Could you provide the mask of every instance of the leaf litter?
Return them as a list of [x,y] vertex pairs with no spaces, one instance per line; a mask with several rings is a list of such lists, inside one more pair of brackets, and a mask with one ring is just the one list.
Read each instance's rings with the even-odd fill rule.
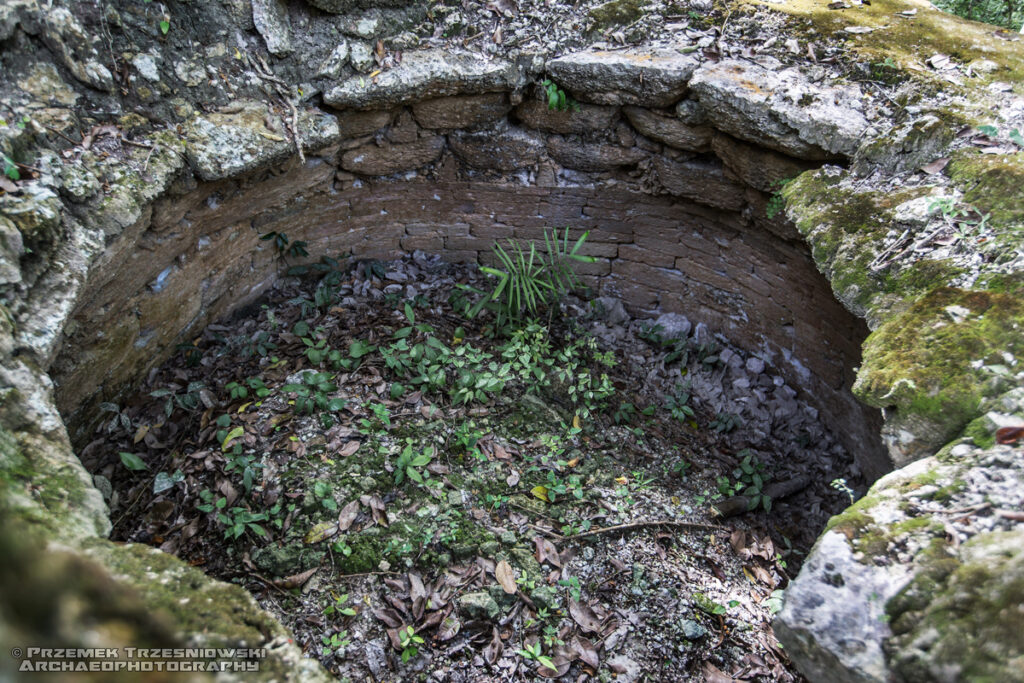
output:
[[[618,680],[800,680],[772,634],[773,591],[785,586],[828,516],[844,507],[845,497],[827,485],[837,475],[860,482],[848,456],[809,406],[775,388],[789,386],[698,325],[683,354],[640,321],[612,323],[593,305],[570,296],[551,320],[549,343],[558,348],[587,335],[600,341],[577,371],[607,374],[616,393],[587,415],[566,394],[566,382],[552,382],[546,391],[528,393],[529,383],[509,378],[501,389],[460,403],[430,379],[396,371],[380,349],[403,341],[432,338],[448,349],[482,349],[499,365],[501,338],[494,338],[487,318],[469,321],[452,310],[459,284],[483,286],[476,267],[450,265],[419,253],[398,261],[333,265],[329,301],[319,295],[316,277],[284,277],[262,303],[210,326],[119,405],[108,403],[95,440],[80,451],[92,474],[109,482],[115,539],[159,546],[218,578],[244,586],[292,631],[298,644],[341,679],[474,681],[546,679],[585,680],[614,672]],[[811,484],[786,500],[723,521],[713,518],[711,504],[743,489],[732,480],[745,455],[754,454],[777,481],[812,472]],[[693,415],[671,413],[671,400],[685,383]],[[403,663],[403,635],[410,626],[425,642]],[[723,404],[747,418],[721,430]],[[520,652],[539,645],[543,660],[529,660]],[[746,395],[736,375],[751,370]],[[323,645],[341,632],[338,648]],[[594,362],[610,351],[615,362]]]

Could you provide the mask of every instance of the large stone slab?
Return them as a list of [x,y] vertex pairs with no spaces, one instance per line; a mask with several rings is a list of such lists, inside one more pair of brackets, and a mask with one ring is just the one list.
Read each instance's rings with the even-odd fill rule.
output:
[[432,129],[471,129],[492,123],[502,118],[511,108],[507,94],[500,92],[438,98],[415,103],[412,108],[414,117],[421,126]]
[[618,118],[618,108],[614,107],[584,104],[580,104],[578,110],[568,111],[551,110],[546,103],[532,98],[524,101],[515,108],[515,116],[524,124],[532,128],[546,132],[566,135],[608,130],[613,127]]
[[599,143],[583,143],[557,136],[550,136],[547,141],[548,154],[566,168],[582,171],[609,171],[620,167],[636,165],[650,155],[639,148]]
[[709,150],[714,133],[714,129],[709,126],[693,126],[686,123],[677,118],[653,112],[645,108],[629,106],[623,108],[623,112],[635,128],[646,136],[675,148],[688,151],[705,152]]
[[[250,101],[233,105],[228,109],[192,119],[186,129],[187,153],[189,161],[203,180],[218,180],[242,174],[263,166],[283,161],[295,153],[295,145],[283,130],[272,130],[267,127],[267,121],[276,119],[262,102]],[[301,145],[308,150],[320,149],[337,141],[340,135],[336,118],[319,110],[305,110],[300,113],[298,123]]]
[[[879,479],[865,497],[831,521],[786,592],[784,607],[775,620],[774,629],[789,656],[809,680],[848,683],[901,681],[1018,680],[1024,655],[1024,640],[1020,636],[1020,589],[1024,568],[1023,528],[997,511],[1019,510],[1024,503],[1024,468],[1016,448],[999,445],[984,449],[961,443]],[[1023,424],[1024,389],[992,406],[1016,414]]]
[[547,69],[552,79],[581,101],[609,105],[631,104],[645,106],[668,106],[674,104],[685,94],[689,80],[700,62],[691,55],[685,55],[672,48],[632,49],[614,52],[604,51],[584,51],[557,58],[548,62]]
[[653,169],[658,183],[665,191],[676,196],[684,197],[709,206],[726,210],[739,211],[745,206],[743,186],[724,174],[721,164],[700,160],[677,162],[659,156],[654,159]]
[[499,132],[491,131],[484,131],[477,133],[452,134],[449,138],[449,143],[454,153],[467,164],[476,168],[509,172],[533,165],[544,150],[544,142],[539,137],[522,129],[510,127]]
[[422,137],[414,142],[402,144],[370,144],[345,152],[342,156],[340,166],[346,170],[363,175],[376,176],[383,176],[415,169],[433,162],[439,158],[444,147],[444,138],[440,136]]
[[745,183],[763,192],[773,193],[779,190],[782,181],[794,178],[809,168],[811,164],[770,150],[741,142],[725,134],[717,133],[711,141],[711,147],[714,152],[733,173]]
[[478,55],[461,54],[439,49],[430,49],[407,53],[399,65],[385,71],[374,78],[358,76],[349,79],[327,91],[323,100],[330,106],[341,109],[380,109],[435,97],[514,90],[524,84],[524,76],[516,65],[500,59],[487,60]]
[[868,126],[863,110],[860,90],[853,86],[817,85],[796,69],[773,71],[758,65],[732,60],[703,64],[693,75],[689,85],[706,111],[710,125],[735,137],[800,158],[817,160],[854,155]]

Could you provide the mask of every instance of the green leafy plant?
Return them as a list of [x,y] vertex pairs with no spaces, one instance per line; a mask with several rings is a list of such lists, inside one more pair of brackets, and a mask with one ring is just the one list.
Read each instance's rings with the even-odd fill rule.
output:
[[571,266],[571,262],[592,263],[596,258],[582,254],[581,250],[590,232],[585,232],[571,246],[568,227],[560,236],[557,230],[544,230],[545,249],[540,249],[533,240],[526,246],[508,239],[508,251],[497,243],[491,248],[501,268],[482,266],[482,271],[499,279],[490,293],[470,288],[474,292],[485,295],[467,313],[472,319],[485,308],[493,310],[498,318],[497,326],[502,327],[507,323],[521,321],[524,315],[535,317],[543,307],[553,304],[566,294],[579,287],[579,280]]
[[581,598],[582,587],[578,578],[570,576],[566,578],[558,580],[558,585],[568,588],[570,595],[574,601],[579,602]]
[[565,93],[565,91],[550,79],[546,79],[540,83],[547,100],[549,110],[556,111],[579,111],[579,105],[573,98]]
[[782,193],[785,187],[796,178],[787,178],[778,180],[773,183],[775,190],[768,199],[766,206],[766,215],[768,219],[773,219],[785,209],[785,198]]
[[424,644],[425,640],[420,636],[416,634],[413,626],[407,626],[404,628],[400,628],[398,632],[399,636],[400,644],[402,648],[401,658],[404,664],[419,654],[419,646]]
[[127,469],[134,471],[139,471],[148,469],[148,465],[136,454],[128,452],[119,452],[119,456],[122,463]]
[[224,537],[229,540],[240,538],[247,530],[259,536],[266,536],[266,531],[256,522],[267,521],[267,513],[254,513],[244,507],[233,507],[227,510],[227,498],[222,496],[217,498],[211,490],[204,490],[200,492],[200,497],[203,503],[196,506],[198,510],[208,513],[212,513],[217,521],[224,526]]
[[336,614],[344,616],[355,616],[357,613],[354,608],[346,606],[349,596],[347,593],[340,596],[332,592],[331,595],[333,599],[331,603],[324,607],[323,612],[324,616],[332,616]]
[[711,428],[720,433],[728,433],[734,430],[743,423],[739,416],[732,413],[724,412],[720,412],[716,417],[709,425]]
[[401,485],[407,478],[419,484],[423,483],[425,478],[429,478],[429,473],[421,469],[429,464],[435,454],[435,449],[431,446],[426,447],[422,452],[416,452],[412,439],[406,438],[406,444],[395,463],[395,485]]
[[849,499],[851,506],[855,501],[855,492],[847,483],[846,478],[835,478],[830,483],[830,487],[845,494]]
[[321,652],[324,657],[329,657],[339,652],[351,644],[351,640],[349,639],[347,630],[343,630],[321,636],[321,641],[323,645]]
[[161,34],[165,35],[169,32],[170,24],[169,20],[164,19],[159,22],[159,27]]
[[525,644],[524,648],[517,651],[523,658],[529,661],[535,661],[544,667],[553,670],[558,670],[553,661],[547,656],[543,654],[541,643],[539,641],[533,644]]
[[0,153],[0,165],[2,165],[2,170],[4,175],[11,180],[15,181],[20,180],[21,176],[18,167],[11,158],[4,154]]
[[334,498],[331,486],[328,482],[320,480],[314,483],[313,492],[314,497],[324,509],[332,512],[336,512],[338,508],[337,502]]
[[741,495],[749,497],[748,510],[753,510],[760,506],[767,512],[771,512],[772,502],[771,497],[765,494],[763,490],[768,478],[764,472],[765,468],[754,455],[745,450],[740,453],[744,456],[740,463],[732,472],[733,482],[726,477],[719,477],[717,481],[719,492],[723,495],[728,496]]
[[176,406],[181,409],[190,412],[197,411],[202,404],[199,391],[204,388],[205,384],[200,381],[193,381],[188,384],[183,392],[177,392],[172,389],[159,389],[152,391],[149,395],[154,398],[166,398],[164,406],[164,412],[167,417],[171,416]]
[[951,226],[960,239],[968,239],[976,232],[986,229],[990,214],[984,214],[972,205],[960,205],[952,197],[940,197],[932,200],[929,205],[929,213],[939,212],[947,224]]
[[291,241],[286,233],[271,231],[260,236],[261,241],[273,241],[273,244],[279,256],[283,257],[288,256],[297,257],[308,257],[307,242],[299,240]]
[[687,382],[676,385],[673,394],[669,396],[664,408],[669,410],[672,417],[681,422],[694,418],[695,414],[693,410],[688,404],[691,397],[690,381]]
[[290,383],[283,386],[282,391],[296,394],[294,405],[296,412],[300,414],[304,412],[311,415],[319,411],[321,412],[321,422],[327,427],[334,423],[329,413],[340,411],[345,407],[346,403],[345,399],[328,396],[332,392],[337,391],[337,386],[332,383],[328,373],[307,371],[302,374],[300,383]]
[[172,473],[161,471],[155,476],[153,486],[153,494],[156,495],[168,490],[172,489],[175,485],[184,481],[185,477],[184,473],[179,468]]

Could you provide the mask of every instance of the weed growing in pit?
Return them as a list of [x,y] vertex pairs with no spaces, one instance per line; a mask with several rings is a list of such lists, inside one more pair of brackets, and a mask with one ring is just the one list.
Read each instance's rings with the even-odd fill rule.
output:
[[670,413],[673,418],[681,422],[694,419],[695,414],[693,410],[688,404],[691,397],[691,386],[689,381],[676,385],[673,394],[668,397],[665,407]]
[[742,421],[740,417],[732,413],[724,412],[720,412],[712,422],[708,425],[717,432],[725,434],[730,433],[738,427],[742,425]]
[[424,644],[425,640],[420,636],[416,634],[413,626],[407,626],[403,629],[399,629],[399,638],[402,649],[401,658],[404,664],[419,654],[419,646]]
[[323,608],[323,614],[329,617],[334,615],[349,616],[356,616],[357,612],[354,608],[346,606],[349,596],[347,593],[340,596],[332,592],[331,595],[333,601]]
[[786,178],[778,180],[773,183],[775,190],[770,197],[766,206],[766,215],[769,220],[773,219],[785,209],[785,199],[782,193],[785,187],[796,178]]
[[149,395],[154,398],[166,398],[164,406],[164,413],[168,418],[173,414],[175,407],[179,408],[188,412],[194,412],[202,405],[200,392],[206,385],[200,381],[189,382],[184,392],[177,392],[171,389],[159,389],[152,391]]
[[321,507],[330,512],[337,512],[338,506],[329,483],[325,481],[315,481],[313,489],[313,493],[314,499],[320,503]]
[[347,630],[343,630],[321,636],[321,640],[323,645],[321,654],[325,657],[329,657],[345,649],[351,642],[348,636]]
[[575,112],[579,111],[579,104],[560,87],[555,83],[549,79],[545,79],[540,85],[544,92],[547,102],[549,110],[556,111],[571,111]]
[[718,477],[717,486],[720,493],[725,496],[732,496],[741,495],[749,497],[748,510],[753,510],[760,506],[767,512],[771,512],[772,502],[771,497],[765,494],[763,490],[768,478],[764,473],[765,467],[752,453],[745,449],[739,453],[744,456],[739,465],[732,471],[733,481],[723,476]]
[[557,230],[544,230],[544,249],[539,248],[532,240],[526,246],[508,239],[508,251],[496,242],[491,248],[501,268],[482,266],[482,271],[499,279],[490,293],[463,285],[461,286],[483,297],[466,312],[469,318],[475,317],[485,308],[495,313],[497,327],[502,330],[510,323],[521,322],[524,317],[536,317],[542,309],[555,303],[563,296],[579,287],[580,282],[571,266],[571,262],[592,263],[596,258],[582,254],[581,250],[590,232],[585,232],[570,246],[569,229],[565,228],[561,236]]
[[425,479],[429,479],[429,472],[423,469],[429,464],[436,452],[433,447],[429,446],[419,453],[414,450],[412,439],[406,438],[406,444],[395,463],[395,485],[401,485],[407,478],[419,484],[423,484]]
[[835,478],[830,483],[830,487],[845,494],[849,499],[851,506],[855,501],[855,492],[847,483],[846,478]]
[[291,241],[288,236],[284,233],[274,231],[261,235],[261,241],[273,241],[273,245],[279,257],[291,256],[295,258],[310,256],[307,250],[307,242],[298,240]]
[[216,497],[211,490],[202,490],[199,495],[203,503],[196,506],[198,510],[213,515],[215,520],[224,526],[224,539],[231,540],[241,537],[247,530],[261,537],[266,536],[266,531],[256,522],[265,522],[268,518],[267,513],[254,513],[243,507],[234,507],[227,509],[227,497]]
[[553,670],[558,670],[553,661],[547,656],[543,654],[541,643],[539,641],[533,644],[524,644],[524,648],[517,651],[523,658],[529,661],[535,661],[544,667]]
[[330,413],[342,410],[346,404],[345,399],[328,396],[332,392],[337,391],[337,386],[331,383],[331,377],[328,373],[306,371],[301,376],[301,382],[287,384],[282,387],[282,391],[296,394],[294,405],[297,414],[305,413],[312,415],[319,411],[321,424],[326,428],[334,424],[334,420]]

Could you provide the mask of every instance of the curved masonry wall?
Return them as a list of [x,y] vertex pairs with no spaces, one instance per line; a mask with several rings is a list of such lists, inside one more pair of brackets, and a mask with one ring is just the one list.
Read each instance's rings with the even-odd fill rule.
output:
[[[260,235],[275,230],[308,242],[312,257],[350,252],[357,258],[384,258],[419,249],[460,261],[487,260],[494,240],[539,238],[545,226],[569,227],[573,237],[589,229],[587,251],[599,260],[582,268],[588,284],[599,294],[621,298],[632,314],[645,317],[662,312],[681,312],[776,365],[823,413],[870,479],[891,468],[879,438],[880,414],[856,401],[849,391],[867,327],[838,303],[791,224],[766,219],[764,193],[744,184],[711,154],[672,155],[674,150],[647,140],[625,149],[650,167],[646,174],[626,173],[609,163],[607,172],[503,175],[468,165],[466,148],[452,145],[462,160],[444,146],[469,136],[453,132],[443,138],[411,124],[411,116],[387,114],[383,121],[398,121],[369,140],[365,137],[325,148],[302,164],[296,159],[237,178],[197,183],[185,175],[110,244],[92,268],[51,371],[59,407],[77,444],[88,443],[100,402],[112,400],[209,322],[255,300],[273,281],[282,267]],[[425,139],[444,141],[428,171],[375,179],[346,172],[354,159],[367,159],[389,170],[422,160],[407,149]],[[478,147],[501,146],[509,130],[503,124],[473,135]],[[562,150],[587,147],[579,138],[551,137]],[[404,126],[407,143],[385,141]],[[602,108],[606,122],[620,116],[617,107]],[[752,154],[782,156],[744,145]],[[465,98],[454,99],[465,116]]]

